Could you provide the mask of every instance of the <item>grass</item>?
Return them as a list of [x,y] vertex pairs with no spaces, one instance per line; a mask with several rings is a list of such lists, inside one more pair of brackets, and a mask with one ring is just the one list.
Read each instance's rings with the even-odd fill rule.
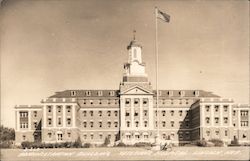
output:
[[142,148],[123,147],[109,148],[104,147],[102,148],[94,148],[58,149],[35,149],[31,150],[13,149],[1,149],[1,161],[28,161],[47,160],[53,160],[57,161],[62,160],[222,160],[249,160],[249,147],[174,147],[171,152],[161,151],[153,151]]

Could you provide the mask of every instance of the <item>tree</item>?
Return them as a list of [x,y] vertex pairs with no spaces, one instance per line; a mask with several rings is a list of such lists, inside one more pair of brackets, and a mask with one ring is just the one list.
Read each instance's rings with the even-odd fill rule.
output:
[[0,148],[10,148],[10,147],[15,139],[15,133],[14,129],[5,127],[2,124],[0,127]]

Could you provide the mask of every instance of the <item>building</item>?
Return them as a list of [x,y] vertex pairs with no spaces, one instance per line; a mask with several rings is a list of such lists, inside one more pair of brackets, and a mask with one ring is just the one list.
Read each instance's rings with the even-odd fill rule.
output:
[[128,53],[128,60],[124,65],[124,74],[118,90],[68,90],[57,92],[53,95],[41,101],[41,106],[15,106],[16,118],[16,144],[19,145],[24,141],[40,141],[46,143],[52,143],[70,141],[74,141],[79,137],[83,143],[102,144],[105,138],[109,138],[112,143],[119,140],[126,144],[133,144],[139,142],[154,142],[159,128],[159,137],[162,142],[169,139],[176,144],[184,144],[203,139],[209,140],[215,138],[221,139],[228,144],[233,140],[237,138],[240,143],[250,143],[250,132],[249,128],[250,114],[250,106],[235,104],[232,99],[225,99],[208,91],[200,90],[159,90],[158,95],[158,111],[156,108],[156,93],[148,79],[145,69],[145,64],[142,60],[142,46],[134,38],[127,47]]

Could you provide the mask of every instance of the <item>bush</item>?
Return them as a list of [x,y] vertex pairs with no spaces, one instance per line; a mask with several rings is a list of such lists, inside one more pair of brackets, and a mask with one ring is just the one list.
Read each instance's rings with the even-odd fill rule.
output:
[[90,148],[91,146],[91,144],[90,143],[86,143],[81,147],[86,148]]
[[22,148],[24,149],[29,148],[27,149],[31,148],[32,142],[26,141],[25,141],[21,143]]
[[128,145],[124,144],[126,143],[120,142],[115,146],[120,147],[126,147]]
[[206,147],[207,145],[207,141],[203,140],[200,140],[196,142],[196,145],[202,147]]
[[103,145],[104,146],[106,146],[110,144],[110,138],[106,137],[105,138]]
[[5,148],[9,148],[13,147],[13,141],[1,141],[0,144],[0,149]]
[[137,147],[146,147],[151,146],[151,143],[143,142],[138,142],[140,143],[135,143],[134,146]]
[[222,140],[218,139],[212,139],[208,141],[211,142],[217,147],[221,147],[225,144],[224,143]]
[[239,146],[240,145],[239,142],[237,138],[233,138],[235,139],[231,141],[231,145],[229,146]]

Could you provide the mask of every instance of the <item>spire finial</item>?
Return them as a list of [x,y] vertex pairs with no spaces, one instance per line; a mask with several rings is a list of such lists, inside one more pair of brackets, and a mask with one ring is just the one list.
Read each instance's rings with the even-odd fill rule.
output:
[[133,40],[135,40],[135,38],[136,30],[133,30]]

